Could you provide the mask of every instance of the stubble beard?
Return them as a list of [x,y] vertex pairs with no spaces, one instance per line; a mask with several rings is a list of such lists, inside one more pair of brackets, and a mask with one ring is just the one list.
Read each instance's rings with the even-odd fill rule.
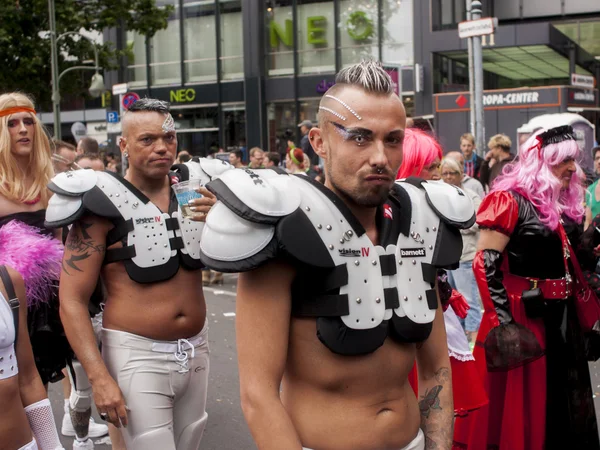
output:
[[378,186],[370,192],[366,192],[366,190],[361,190],[359,186],[352,189],[347,189],[339,185],[333,176],[330,180],[331,185],[347,204],[354,204],[361,207],[368,208],[375,208],[381,206],[388,198],[391,186]]

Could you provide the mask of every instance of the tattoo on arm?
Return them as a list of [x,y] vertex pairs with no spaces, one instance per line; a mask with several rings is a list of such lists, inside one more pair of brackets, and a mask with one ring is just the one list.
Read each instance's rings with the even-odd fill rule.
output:
[[434,379],[437,384],[426,390],[424,395],[422,395],[419,404],[421,419],[421,426],[425,435],[426,450],[442,450],[449,449],[452,441],[453,430],[452,429],[452,421],[453,413],[447,406],[443,406],[439,395],[451,390],[450,381],[450,370],[444,367],[439,369],[434,375]]
[[97,253],[104,254],[106,249],[105,245],[98,245],[90,235],[87,230],[93,226],[93,224],[81,222],[75,224],[68,236],[65,247],[70,253],[70,257],[63,259],[62,270],[68,275],[72,275],[68,270],[82,272],[82,270],[77,264],[78,262],[89,258],[92,254]]

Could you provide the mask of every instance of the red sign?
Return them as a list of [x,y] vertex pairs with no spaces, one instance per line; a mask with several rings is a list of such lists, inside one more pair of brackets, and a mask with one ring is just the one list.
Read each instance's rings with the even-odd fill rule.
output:
[[123,109],[128,110],[136,101],[140,99],[140,97],[137,93],[133,92],[130,92],[123,95],[121,102]]
[[458,96],[455,102],[460,108],[464,108],[468,101],[466,97],[462,94]]

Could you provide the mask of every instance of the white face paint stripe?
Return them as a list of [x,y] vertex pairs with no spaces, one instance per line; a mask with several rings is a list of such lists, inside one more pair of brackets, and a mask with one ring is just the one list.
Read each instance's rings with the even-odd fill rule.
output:
[[163,132],[167,133],[170,132],[175,132],[175,123],[173,118],[171,114],[167,114],[167,115],[164,122],[163,121],[162,128]]
[[328,94],[326,95],[324,95],[328,98],[330,98],[338,102],[354,115],[358,120],[362,120],[361,116],[360,116],[348,105],[342,100],[332,95]]
[[322,110],[330,113],[334,115],[344,121],[346,121],[346,117],[329,108],[321,106],[319,106],[319,110]]

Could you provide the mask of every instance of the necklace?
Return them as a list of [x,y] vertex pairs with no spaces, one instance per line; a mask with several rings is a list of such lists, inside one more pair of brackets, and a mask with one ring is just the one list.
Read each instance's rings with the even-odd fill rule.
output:
[[26,201],[22,201],[23,204],[29,205],[33,205],[38,203],[41,199],[41,194],[39,194],[32,200]]

